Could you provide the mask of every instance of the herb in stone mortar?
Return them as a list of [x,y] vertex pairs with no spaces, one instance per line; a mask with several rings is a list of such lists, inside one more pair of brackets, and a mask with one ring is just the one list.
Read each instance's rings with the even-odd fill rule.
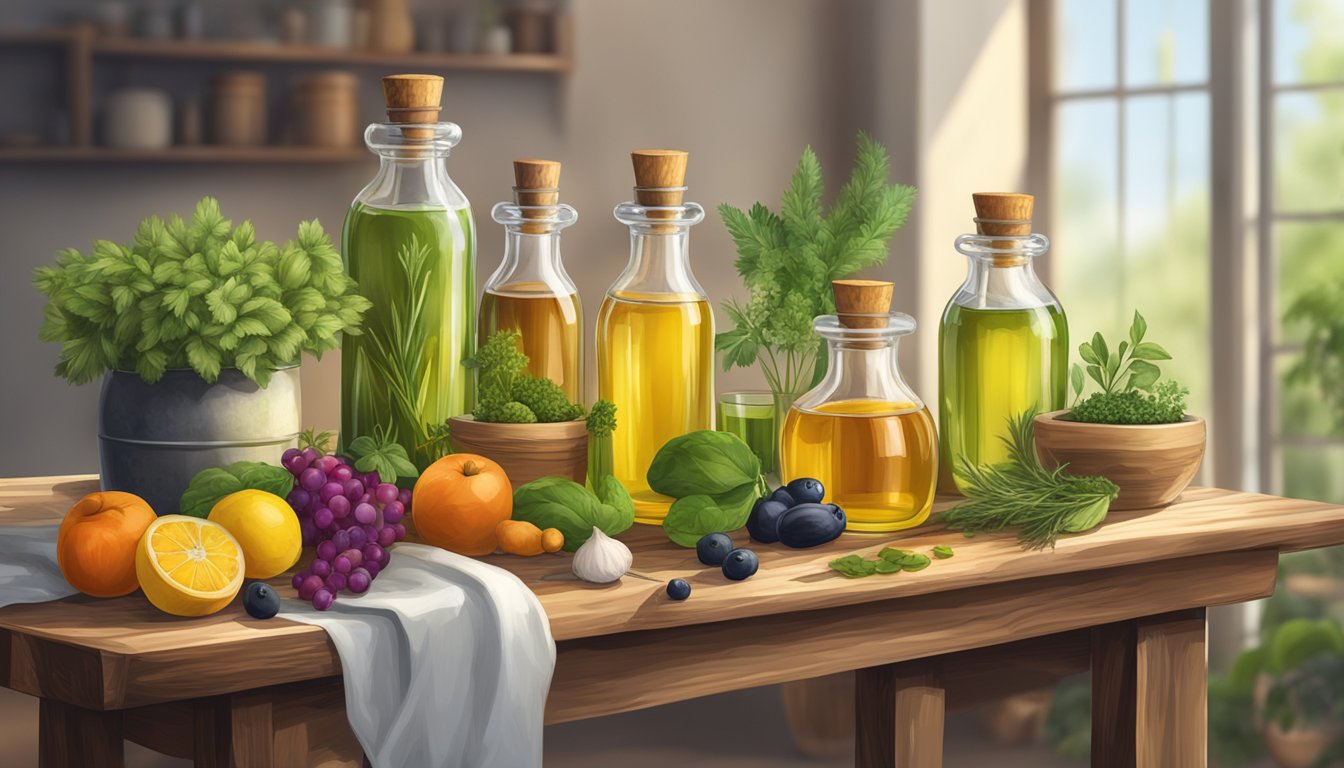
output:
[[1035,408],[1009,420],[1010,435],[1002,438],[1009,448],[1008,461],[983,467],[962,459],[956,470],[958,486],[968,500],[942,513],[941,519],[949,528],[971,532],[993,532],[1013,528],[1025,547],[1035,549],[1053,547],[1060,533],[1077,533],[1091,529],[1105,519],[1111,501],[1119,494],[1119,487],[1104,477],[1081,477],[1068,474],[1064,464],[1050,471],[1041,464],[1034,446]]
[[[1079,352],[1087,368],[1074,363],[1071,372],[1071,386],[1075,394],[1075,405],[1063,418],[1077,422],[1107,424],[1161,424],[1178,422],[1184,419],[1188,389],[1170,380],[1157,383],[1162,373],[1154,361],[1168,360],[1172,357],[1160,344],[1144,340],[1148,326],[1141,314],[1135,311],[1128,338],[1112,350],[1098,331],[1091,340],[1080,345]],[[1084,373],[1100,386],[1101,390],[1080,401],[1085,384]]]

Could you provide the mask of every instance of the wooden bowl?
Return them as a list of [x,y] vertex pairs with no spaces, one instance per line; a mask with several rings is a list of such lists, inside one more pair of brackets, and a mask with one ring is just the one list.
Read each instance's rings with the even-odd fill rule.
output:
[[555,475],[567,477],[581,484],[585,482],[587,469],[588,437],[584,420],[551,423],[509,424],[479,422],[468,415],[449,418],[451,439],[456,452],[481,455],[498,463],[506,472],[514,488],[542,477]]
[[1039,415],[1035,418],[1035,446],[1041,461],[1050,469],[1066,462],[1072,474],[1087,476],[1103,475],[1119,486],[1120,492],[1110,509],[1121,510],[1150,508],[1169,505],[1187,486],[1198,470],[1204,454],[1206,442],[1206,426],[1203,419],[1187,415],[1182,422],[1153,425],[1116,425],[1075,422],[1057,418],[1069,411],[1061,410]]

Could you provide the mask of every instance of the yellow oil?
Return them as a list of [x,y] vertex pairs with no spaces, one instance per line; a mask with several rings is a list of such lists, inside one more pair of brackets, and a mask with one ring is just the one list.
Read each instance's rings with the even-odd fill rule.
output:
[[481,344],[496,331],[507,329],[518,330],[521,334],[522,351],[529,357],[528,373],[536,376],[549,378],[562,388],[572,402],[584,402],[582,379],[581,305],[577,293],[557,295],[541,282],[519,282],[486,291],[482,298],[479,327]]
[[655,454],[670,439],[693,431],[714,428],[713,394],[714,332],[712,309],[702,296],[617,291],[604,298],[597,321],[599,396],[616,404],[617,427],[613,435],[613,473],[630,492],[636,506],[636,522],[660,524],[673,499],[652,492],[645,476]]
[[913,527],[925,521],[931,512],[937,478],[938,452],[934,423],[926,408],[911,403],[874,400],[844,400],[825,403],[811,410],[792,408],[786,418],[781,437],[783,479],[814,477],[826,488],[826,500],[839,505],[847,513],[847,531],[886,532]]

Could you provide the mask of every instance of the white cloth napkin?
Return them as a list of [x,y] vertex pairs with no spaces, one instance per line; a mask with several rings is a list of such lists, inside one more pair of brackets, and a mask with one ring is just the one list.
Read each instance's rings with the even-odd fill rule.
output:
[[393,546],[390,566],[379,574],[370,591],[359,597],[342,594],[329,611],[319,612],[303,601],[286,599],[281,616],[323,627],[335,643],[342,661],[348,718],[374,768],[537,768],[541,767],[544,706],[555,662],[555,647],[546,615],[535,595],[512,573],[476,560],[424,545],[402,544]]
[[[512,573],[485,563],[424,545],[400,544],[393,546],[391,562],[363,596],[341,595],[328,612],[316,612],[307,602],[286,598],[280,616],[324,628],[332,639],[342,660],[348,720],[375,768],[537,768],[541,767],[544,706],[555,661],[555,646],[544,610],[534,594]],[[56,558],[57,526],[24,527],[0,526],[0,606],[55,600],[75,592],[60,574]]]

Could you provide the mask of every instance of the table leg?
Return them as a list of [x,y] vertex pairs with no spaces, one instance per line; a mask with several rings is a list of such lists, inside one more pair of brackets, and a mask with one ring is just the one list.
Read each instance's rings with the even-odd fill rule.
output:
[[321,765],[325,768],[360,768],[365,764],[363,753],[346,720],[341,682],[335,680],[249,691],[194,701],[194,735],[193,758],[197,768],[289,768],[293,766]]
[[1092,700],[1092,767],[1097,768],[1164,768],[1168,766],[1205,766],[1207,761],[1207,630],[1205,609],[1200,608],[1138,619],[1096,628],[1093,635]]
[[938,659],[924,659],[864,669],[856,671],[856,743],[855,766],[860,768],[940,768],[942,764],[945,697]]
[[124,764],[124,750],[121,713],[116,711],[94,711],[45,698],[40,700],[39,715],[39,768],[121,768]]

